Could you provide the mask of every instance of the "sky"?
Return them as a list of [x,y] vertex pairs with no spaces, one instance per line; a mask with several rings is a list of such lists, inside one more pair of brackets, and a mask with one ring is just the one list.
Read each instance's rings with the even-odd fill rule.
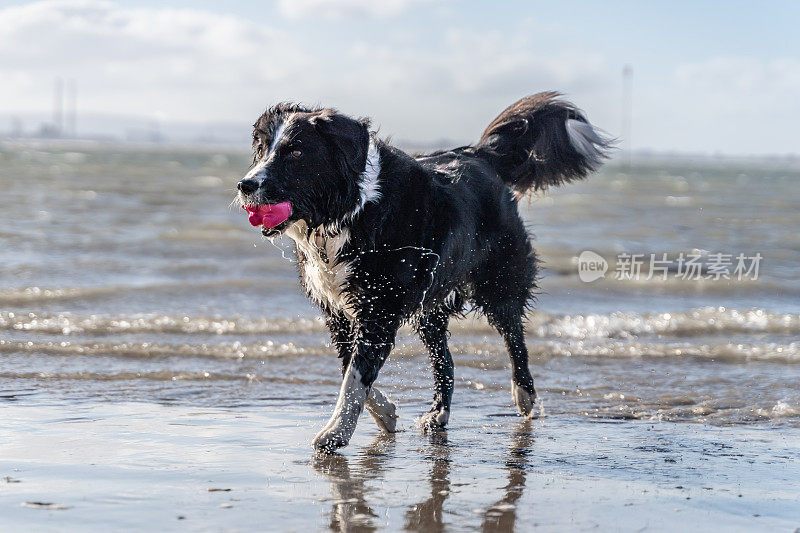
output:
[[559,90],[586,112],[592,121],[615,137],[622,134],[623,92],[622,71],[625,64],[633,67],[631,136],[620,140],[624,149],[739,155],[800,154],[794,132],[800,119],[800,2],[680,1],[664,2],[606,1],[350,0],[166,0],[118,1],[74,0],[30,2],[0,1],[0,134],[9,129],[9,117],[51,113],[55,78],[74,80],[78,88],[78,134],[90,134],[85,116],[126,116],[196,129],[200,138],[204,129],[226,124],[246,138],[249,127],[266,106],[284,100],[336,107],[349,114],[369,117],[382,136],[425,144],[446,139],[456,143],[472,143],[496,114],[520,97],[543,90]]

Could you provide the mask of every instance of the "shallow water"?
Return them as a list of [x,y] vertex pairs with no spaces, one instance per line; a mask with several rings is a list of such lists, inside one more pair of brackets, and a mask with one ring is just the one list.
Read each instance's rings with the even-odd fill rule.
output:
[[[421,528],[443,519],[452,529],[504,528],[505,515],[543,524],[590,527],[593,519],[588,510],[573,510],[574,523],[538,502],[535,491],[517,497],[515,476],[528,476],[528,486],[548,485],[543,501],[563,504],[568,492],[586,495],[602,515],[609,490],[662,510],[699,513],[698,498],[715,509],[710,515],[744,528],[755,507],[741,515],[727,499],[711,497],[695,475],[707,459],[699,450],[713,442],[731,443],[743,454],[733,463],[716,454],[707,467],[728,490],[737,483],[763,504],[774,524],[788,525],[788,501],[798,502],[776,479],[761,487],[760,477],[777,468],[785,480],[798,476],[777,456],[796,459],[800,423],[800,169],[757,162],[649,161],[626,168],[612,163],[589,180],[522,203],[543,267],[536,310],[529,317],[528,344],[545,417],[527,427],[514,417],[508,386],[509,364],[500,339],[482,319],[472,316],[452,324],[450,340],[456,366],[454,409],[444,443],[417,434],[413,419],[424,411],[432,397],[427,357],[410,330],[404,329],[378,382],[400,404],[405,431],[396,439],[381,440],[366,416],[344,456],[317,463],[310,459],[309,441],[331,409],[338,387],[338,364],[317,312],[300,294],[289,241],[270,244],[251,228],[241,210],[229,208],[236,180],[248,167],[248,155],[150,147],[0,145],[0,406],[8,423],[0,446],[0,476],[29,469],[25,483],[8,483],[0,498],[21,525],[33,512],[43,516],[61,511],[18,506],[22,497],[64,499],[57,483],[79,483],[90,510],[116,506],[112,514],[123,523],[137,518],[129,503],[155,509],[174,521],[181,501],[198,513],[209,513],[208,528],[229,522],[216,505],[227,493],[204,493],[203,472],[192,472],[197,453],[221,456],[213,464],[214,477],[229,470],[240,487],[255,491],[235,507],[271,509],[285,519],[286,529],[307,529],[287,501],[313,502],[312,529],[363,520],[366,527]],[[615,255],[624,252],[676,256],[697,251],[762,254],[758,280],[614,279]],[[579,280],[576,256],[590,249],[611,262],[606,278],[587,284]],[[659,451],[632,452],[639,440],[652,447],[652,430],[670,441],[667,457],[686,463],[649,474],[653,462],[666,460]],[[127,447],[151,438],[129,468],[103,447]],[[666,486],[677,467],[676,478],[696,480],[692,504],[683,504],[684,491]],[[614,450],[608,464],[595,449],[602,435],[629,451]],[[123,470],[127,489],[107,502],[102,494]],[[75,445],[99,450],[97,475],[78,467],[92,460]],[[57,443],[55,458],[38,452],[32,434]],[[171,503],[153,507],[156,496],[133,495],[149,484]],[[533,459],[518,459],[517,443],[535,441]],[[768,456],[747,474],[738,471],[742,458]],[[620,523],[620,530],[649,524],[660,530],[664,518]],[[82,521],[82,504],[71,501],[64,515]],[[645,486],[654,486],[664,501],[635,496]],[[250,518],[230,512],[232,528],[247,528]],[[185,442],[175,419],[195,428]],[[471,475],[457,499],[458,475]],[[484,492],[477,479],[485,477],[494,485]],[[165,475],[150,479],[147,464]]]

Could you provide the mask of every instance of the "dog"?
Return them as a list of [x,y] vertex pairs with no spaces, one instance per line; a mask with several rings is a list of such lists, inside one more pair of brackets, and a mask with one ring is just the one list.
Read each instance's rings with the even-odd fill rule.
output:
[[341,362],[343,381],[331,419],[312,441],[315,448],[329,453],[348,444],[364,406],[384,432],[396,431],[396,405],[373,385],[394,344],[398,327],[411,323],[429,352],[435,387],[432,408],[419,420],[424,429],[442,429],[448,422],[454,383],[453,363],[447,342],[448,319],[463,314],[470,303],[503,337],[512,363],[511,396],[521,416],[532,417],[536,393],[529,368],[523,328],[525,313],[531,307],[537,276],[537,258],[518,210],[518,200],[527,193],[585,178],[605,160],[612,141],[589,123],[582,111],[555,92],[543,92],[518,100],[493,120],[475,145],[421,155],[409,155],[371,134],[369,120],[346,116],[333,109],[282,103],[267,109],[253,125],[253,167],[238,184],[237,200],[266,237],[288,236],[294,240],[301,283],[308,297],[320,306]]

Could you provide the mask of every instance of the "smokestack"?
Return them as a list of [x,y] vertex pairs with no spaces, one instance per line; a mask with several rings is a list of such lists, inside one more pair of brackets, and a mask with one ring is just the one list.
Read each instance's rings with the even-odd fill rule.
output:
[[63,129],[63,80],[59,77],[55,78],[54,95],[53,120],[54,132],[56,136],[61,136]]
[[66,92],[66,135],[74,138],[77,137],[77,91],[75,79],[71,79],[67,81]]
[[626,64],[622,71],[623,82],[622,103],[622,139],[626,148],[625,152],[625,161],[627,166],[630,167],[632,150],[632,93],[633,69],[630,64]]

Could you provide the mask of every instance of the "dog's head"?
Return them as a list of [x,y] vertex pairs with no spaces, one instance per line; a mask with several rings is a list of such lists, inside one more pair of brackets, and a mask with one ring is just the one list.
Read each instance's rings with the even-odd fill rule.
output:
[[369,121],[350,118],[331,109],[311,109],[289,104],[280,104],[269,109],[255,122],[253,134],[254,166],[238,184],[238,198],[242,206],[251,214],[250,220],[253,225],[262,225],[264,235],[271,236],[280,234],[294,221],[303,220],[311,227],[338,222],[356,209],[360,202],[359,177],[365,169],[369,144]]

